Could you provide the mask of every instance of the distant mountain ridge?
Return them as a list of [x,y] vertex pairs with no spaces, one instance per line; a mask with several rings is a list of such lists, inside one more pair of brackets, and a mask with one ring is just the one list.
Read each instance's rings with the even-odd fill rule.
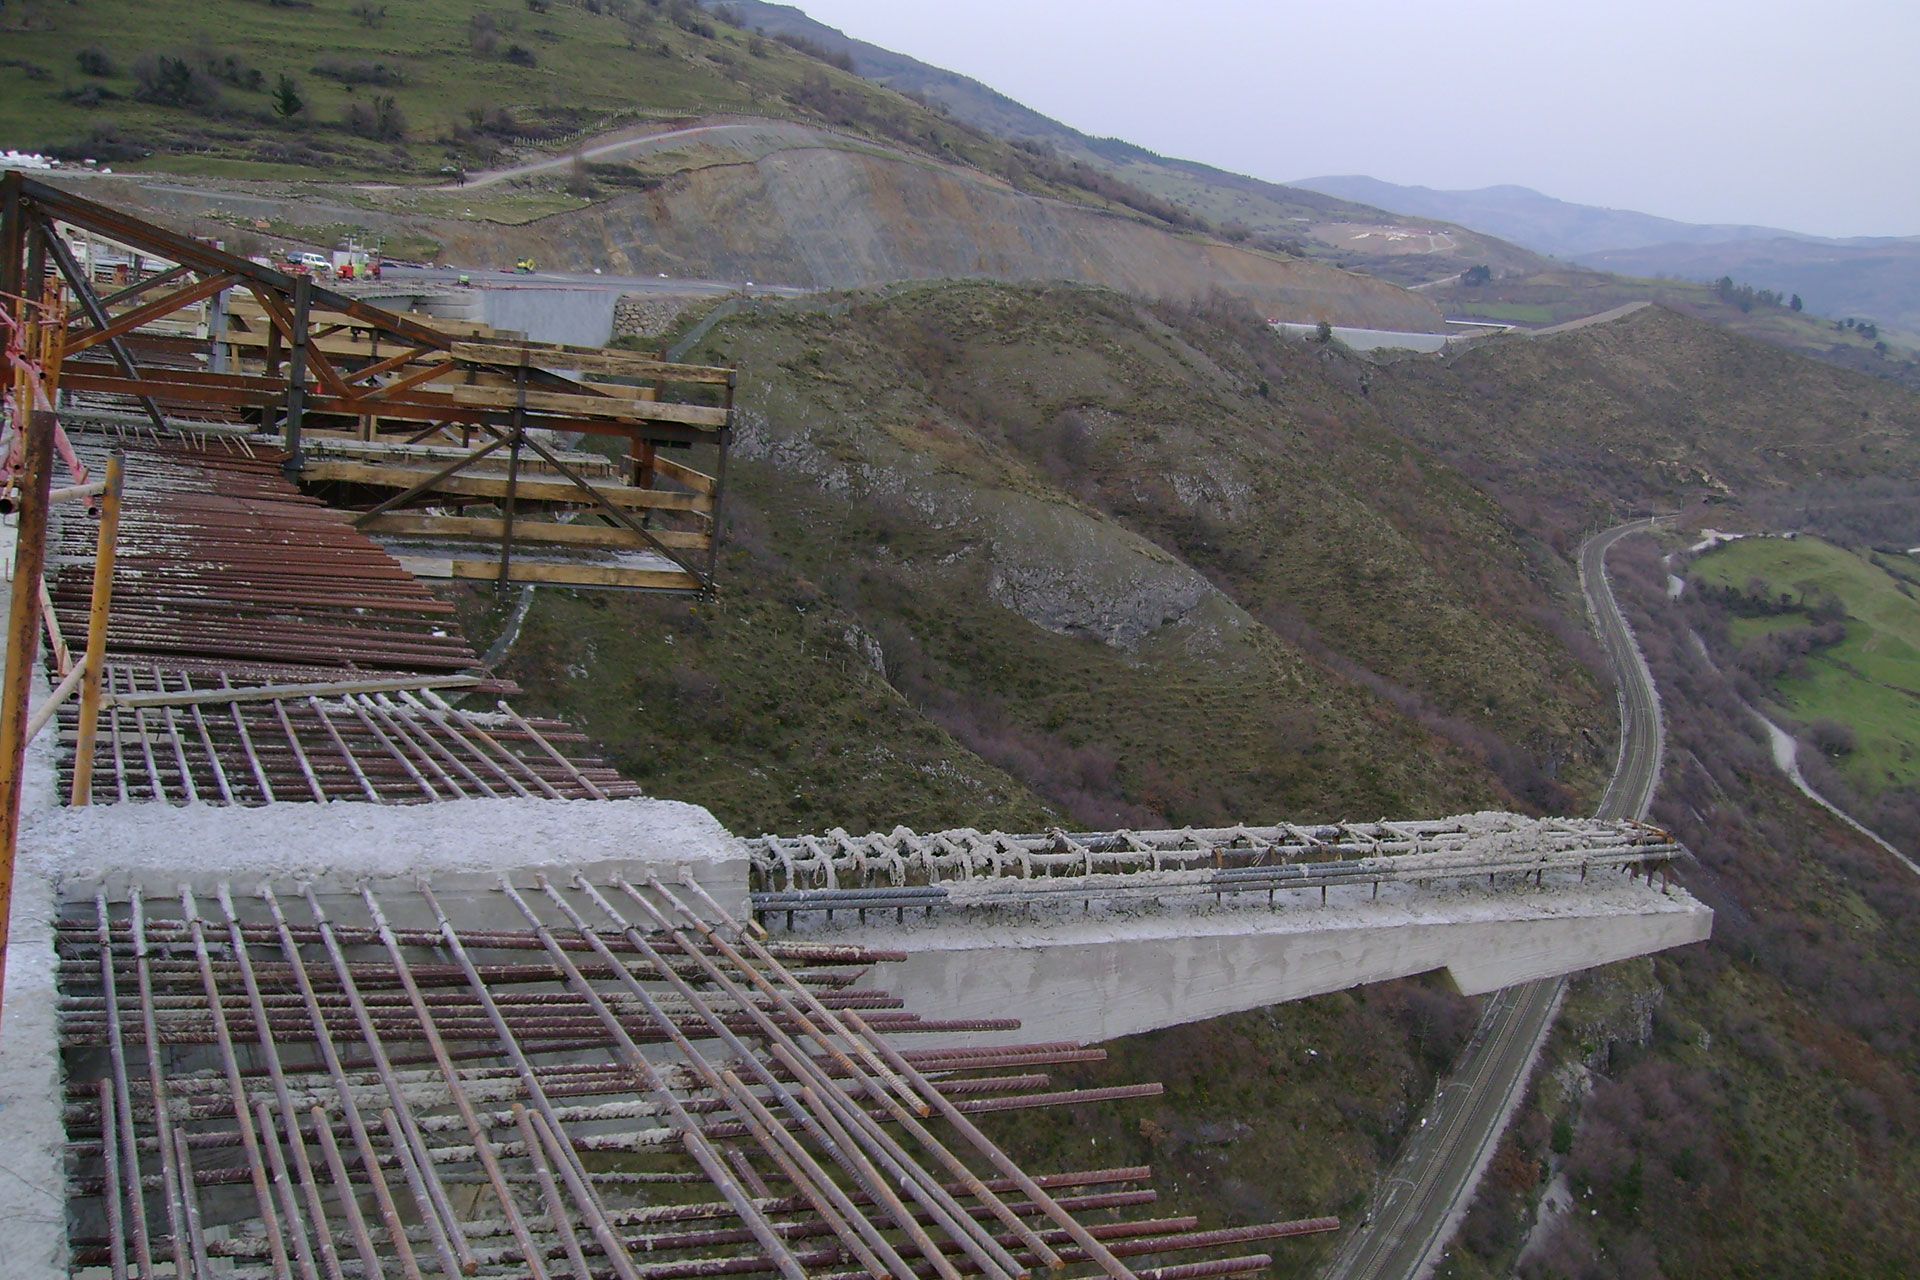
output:
[[1726,275],[1738,282],[1802,297],[1809,311],[1825,316],[1870,319],[1886,326],[1891,337],[1920,337],[1920,237],[1859,237],[1835,239],[1755,225],[1688,223],[1646,214],[1563,201],[1515,184],[1460,191],[1397,185],[1362,175],[1302,179],[1289,186],[1414,215],[1448,220],[1584,266],[1621,275],[1712,281]]
[[1533,250],[1567,258],[1617,250],[1672,244],[1713,244],[1755,239],[1786,239],[1818,241],[1822,238],[1759,225],[1690,223],[1638,212],[1564,201],[1523,186],[1506,184],[1464,191],[1400,185],[1361,175],[1310,177],[1292,182],[1291,186],[1403,213],[1448,220],[1511,240]]

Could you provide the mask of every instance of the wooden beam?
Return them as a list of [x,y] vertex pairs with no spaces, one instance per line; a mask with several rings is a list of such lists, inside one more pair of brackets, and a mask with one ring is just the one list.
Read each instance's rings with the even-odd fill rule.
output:
[[602,349],[559,345],[461,342],[454,344],[453,355],[458,360],[510,369],[521,365],[664,381],[725,385],[734,375],[733,369],[669,363],[638,355],[629,355]]
[[686,465],[671,460],[656,453],[651,462],[653,469],[657,475],[669,479],[698,493],[711,494],[716,492],[718,482],[715,478]]
[[[425,491],[465,496],[499,498],[506,496],[506,477],[454,473],[438,480],[428,471],[330,459],[308,459],[300,475],[305,481],[354,483],[409,490],[428,480],[434,481]],[[712,508],[712,499],[706,495],[637,489],[622,485],[593,485],[608,501],[625,508],[679,511],[703,515]],[[585,506],[593,499],[573,482],[522,479],[517,483],[520,498],[527,500]],[[494,441],[488,448],[497,450],[500,442]]]
[[431,356],[439,358],[428,363],[446,364],[445,354],[422,348],[408,348],[397,354],[352,372],[346,381],[361,382],[396,370],[419,359],[424,360]]
[[238,283],[238,277],[221,274],[143,304],[112,318],[112,322],[106,330],[91,332],[71,339],[66,348],[66,355],[72,356],[101,343],[113,339],[178,310],[195,304]]
[[[529,391],[524,394],[527,409],[594,418],[613,418],[630,421],[659,422],[717,428],[727,426],[729,415],[725,408],[632,400],[595,395],[580,395],[543,391]],[[511,387],[457,386],[450,389],[455,403],[503,409],[515,407],[519,392]]]
[[[676,570],[648,570],[606,566],[567,565],[519,560],[511,566],[508,581],[552,585],[623,588],[638,590],[696,592],[702,590],[701,582],[690,574]],[[400,563],[416,576],[439,578],[497,580],[501,574],[498,560],[470,560],[409,556],[400,556]]]
[[382,400],[409,390],[443,376],[457,367],[450,361],[438,361],[411,371],[393,382],[367,391],[360,399],[364,401]]
[[[359,527],[369,533],[416,537],[498,539],[505,534],[504,520],[478,517],[444,516],[391,512],[377,516]],[[619,527],[578,522],[559,523],[524,519],[515,520],[514,537],[519,541],[557,545],[622,550],[646,550],[646,543],[630,531]],[[665,546],[704,551],[711,543],[711,533],[656,529],[651,532]],[[524,476],[520,482],[523,489],[527,482]]]

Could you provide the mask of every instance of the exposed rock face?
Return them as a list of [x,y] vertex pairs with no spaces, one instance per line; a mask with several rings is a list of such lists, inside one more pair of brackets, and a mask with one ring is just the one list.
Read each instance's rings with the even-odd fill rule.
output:
[[1187,298],[1219,291],[1244,297],[1275,316],[1371,327],[1438,332],[1442,319],[1432,303],[1388,284],[1311,262],[1281,258],[1160,229],[1134,219],[1026,195],[975,172],[877,152],[816,148],[783,150],[753,161],[686,172],[657,188],[523,228],[545,240],[549,257],[609,263],[616,270],[821,287],[858,287],[912,279],[977,277],[1013,281],[1064,279],[1104,285],[1148,297]]
[[1066,505],[1023,502],[989,491],[975,499],[990,537],[989,593],[996,602],[1051,632],[1094,639],[1129,650],[1161,628],[1179,623],[1216,591],[1196,571],[1154,545]]

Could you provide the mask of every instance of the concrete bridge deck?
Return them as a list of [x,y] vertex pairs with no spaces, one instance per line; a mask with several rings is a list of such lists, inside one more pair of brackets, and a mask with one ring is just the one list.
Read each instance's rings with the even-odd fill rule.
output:
[[[917,1005],[975,1015],[1012,1016],[1086,1044],[1399,977],[1441,971],[1465,994],[1478,994],[1703,940],[1710,934],[1713,912],[1667,880],[1668,866],[1687,855],[1663,831],[1635,822],[1536,820],[1509,814],[1477,814],[1431,822],[1012,836],[966,832],[749,841],[760,890],[750,896],[762,920],[783,936],[887,947],[907,955],[889,974],[892,988]],[[1004,1034],[986,1028],[949,1037],[970,1044],[995,1044]]]

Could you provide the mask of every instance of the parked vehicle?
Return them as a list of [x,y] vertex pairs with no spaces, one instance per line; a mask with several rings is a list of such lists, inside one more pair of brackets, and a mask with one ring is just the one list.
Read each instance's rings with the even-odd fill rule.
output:
[[330,275],[333,270],[333,264],[327,256],[314,252],[297,252],[288,254],[288,263],[298,272],[316,275]]

